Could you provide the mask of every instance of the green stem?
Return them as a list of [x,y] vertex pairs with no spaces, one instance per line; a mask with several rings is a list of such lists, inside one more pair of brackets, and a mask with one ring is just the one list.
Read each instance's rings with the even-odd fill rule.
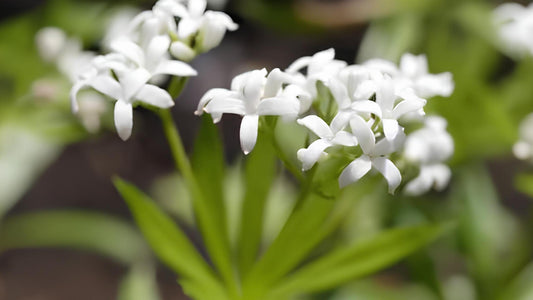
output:
[[216,267],[219,271],[225,283],[232,298],[237,298],[238,293],[238,287],[231,260],[229,245],[229,241],[223,225],[217,222],[216,214],[208,204],[206,199],[199,185],[195,175],[172,117],[170,110],[166,109],[161,109],[158,113],[161,119],[166,137],[168,141],[177,169],[180,171],[188,187],[191,194],[200,229],[205,241],[206,246]]

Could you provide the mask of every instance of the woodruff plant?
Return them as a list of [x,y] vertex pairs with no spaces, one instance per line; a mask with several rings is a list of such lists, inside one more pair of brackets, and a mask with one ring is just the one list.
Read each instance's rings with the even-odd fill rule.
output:
[[[216,124],[225,113],[241,115],[240,137],[241,147],[252,169],[241,214],[241,227],[237,250],[230,247],[222,193],[223,161],[216,145],[217,133],[212,124],[205,122],[198,141],[200,157],[190,162],[169,111],[188,77],[198,75],[186,62],[218,45],[227,30],[237,30],[237,25],[225,13],[208,11],[204,0],[159,0],[150,11],[142,12],[131,20],[125,30],[108,41],[109,53],[95,57],[78,70],[71,92],[73,112],[80,112],[78,93],[83,89],[91,88],[115,101],[114,114],[115,125],[120,138],[127,141],[133,129],[133,108],[140,104],[159,114],[175,161],[192,197],[197,223],[213,267],[200,254],[184,234],[148,197],[126,182],[116,178],[115,185],[129,205],[140,228],[160,259],[176,271],[185,292],[196,299],[283,299],[296,295],[335,287],[351,279],[360,277],[388,266],[430,242],[450,227],[445,224],[432,224],[392,229],[363,242],[331,249],[317,258],[306,260],[314,249],[334,231],[347,215],[342,203],[350,202],[356,183],[373,170],[381,173],[388,183],[388,192],[392,194],[402,185],[402,172],[417,170],[402,190],[408,195],[421,195],[432,188],[443,189],[450,179],[450,171],[444,163],[453,153],[453,140],[446,131],[446,122],[442,117],[425,115],[424,107],[430,97],[451,95],[454,87],[450,73],[429,74],[425,55],[404,54],[398,66],[389,61],[374,59],[360,65],[350,65],[335,58],[334,49],[329,49],[297,60],[285,70],[254,70],[234,77],[230,89],[214,88],[200,99],[196,115],[209,114]],[[293,211],[272,244],[262,248],[260,235],[265,207],[264,199],[272,181],[267,178],[274,174],[267,158],[276,155],[299,182],[300,192]],[[308,130],[308,138],[298,151],[289,154],[279,143],[276,127],[295,122]],[[172,76],[168,89],[159,87],[167,76]]]

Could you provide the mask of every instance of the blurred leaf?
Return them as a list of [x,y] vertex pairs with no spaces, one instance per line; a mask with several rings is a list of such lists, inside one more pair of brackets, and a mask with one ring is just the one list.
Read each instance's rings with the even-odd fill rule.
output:
[[414,52],[422,35],[423,28],[422,24],[423,20],[422,16],[412,13],[400,15],[395,17],[377,21],[373,23],[365,34],[358,53],[357,61],[361,63],[373,58],[380,58],[389,60],[394,62],[398,62],[403,54],[407,52]]
[[529,195],[527,196],[533,197],[533,174],[532,174],[523,173],[518,175],[515,179],[515,185],[518,190],[523,193]]
[[0,122],[0,218],[16,203],[42,171],[61,153],[62,146],[51,142],[27,130]]
[[155,271],[153,266],[150,265],[137,263],[132,267],[119,286],[118,296],[118,300],[160,300],[158,289]]
[[186,236],[151,200],[134,186],[118,178],[114,178],[114,183],[117,189],[124,199],[130,208],[135,219],[143,234],[158,257],[168,266],[176,272],[184,280],[193,284],[195,288],[189,290],[192,296],[197,294],[212,297],[207,299],[225,299],[225,292],[209,266],[205,262]]
[[335,287],[347,281],[361,277],[385,268],[430,243],[454,227],[449,223],[431,225],[423,225],[390,230],[365,241],[361,241],[351,246],[338,249],[304,266],[279,283],[277,287],[272,291],[272,295],[289,295],[322,290]]
[[[477,289],[482,299],[489,299],[495,295],[509,275],[514,273],[527,256],[530,246],[526,244],[523,234],[518,226],[517,221],[501,205],[487,170],[481,164],[472,164],[461,169],[457,176],[457,189],[452,196],[457,205],[461,220],[459,230],[460,236],[468,262],[469,269],[476,282]],[[507,262],[502,265],[501,260]]]
[[253,152],[247,157],[245,165],[245,193],[242,205],[240,229],[238,243],[238,263],[241,276],[245,276],[256,259],[258,254],[262,238],[262,230],[264,222],[265,203],[271,189],[276,173],[276,158],[274,154],[274,150],[269,140],[261,137],[264,132],[260,132],[259,138]]
[[404,284],[396,284],[392,285],[387,282],[378,276],[377,278],[359,280],[344,287],[337,290],[330,300],[351,300],[355,299],[360,300],[438,300],[426,289],[419,285],[406,283]]
[[502,300],[506,300],[510,299],[515,300],[528,300],[533,299],[533,284],[532,286],[533,278],[533,263],[530,263],[504,288],[502,290],[498,295],[500,295],[495,299]]
[[319,230],[325,228],[324,223],[332,209],[336,201],[324,198],[312,192],[300,207],[296,207],[292,214],[278,236],[251,270],[243,284],[243,295],[248,298],[252,299],[261,295],[269,290],[270,286],[302,261],[317,244],[323,240],[325,234]]
[[23,248],[48,247],[65,247],[93,251],[111,258],[121,263],[130,264],[148,259],[148,250],[141,236],[127,223],[119,218],[99,213],[76,211],[52,211],[46,212],[28,213],[6,218],[2,223],[0,229],[0,250],[5,251],[10,249]]

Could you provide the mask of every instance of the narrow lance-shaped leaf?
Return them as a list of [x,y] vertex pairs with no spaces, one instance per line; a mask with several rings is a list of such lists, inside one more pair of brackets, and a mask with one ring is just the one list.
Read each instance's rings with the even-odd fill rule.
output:
[[246,161],[245,178],[246,188],[241,215],[241,222],[238,243],[238,261],[240,272],[244,277],[256,258],[260,247],[262,230],[264,217],[265,203],[274,179],[276,168],[276,164],[274,150],[268,140],[259,138],[253,152],[251,152]]
[[45,247],[63,247],[91,251],[111,258],[125,264],[131,264],[138,261],[146,260],[149,256],[149,251],[141,236],[131,225],[119,218],[99,213],[83,211],[52,211],[46,212],[28,213],[6,218],[0,226],[0,250],[5,251],[11,249]]
[[210,197],[205,194],[211,185],[201,186],[191,165],[184,148],[180,137],[169,110],[159,110],[159,114],[161,118],[166,136],[177,167],[183,177],[193,199],[193,206],[200,230],[210,257],[222,277],[232,296],[236,297],[238,293],[236,278],[232,263],[228,235],[224,221],[221,218],[221,213],[216,210],[211,204]]
[[433,225],[424,225],[391,230],[380,234],[373,238],[357,243],[352,246],[341,248],[309,264],[279,283],[278,287],[273,290],[272,295],[276,295],[276,297],[322,290],[335,287],[353,279],[359,278],[387,267],[428,244],[452,228],[450,223]]
[[[167,216],[144,194],[132,185],[116,177],[114,181],[115,186],[128,205],[135,219],[143,234],[158,257],[162,261],[173,270],[181,277],[186,280],[196,283],[196,288],[203,290],[206,297],[203,299],[227,299],[223,288],[210,268],[197,251],[183,232],[175,225],[171,219]],[[192,294],[196,291],[190,291]]]

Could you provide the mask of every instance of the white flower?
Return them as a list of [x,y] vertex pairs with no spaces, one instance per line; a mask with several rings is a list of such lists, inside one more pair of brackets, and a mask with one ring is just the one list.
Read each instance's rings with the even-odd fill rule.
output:
[[[286,69],[286,73],[290,74],[294,76],[294,82],[299,85],[304,89],[309,92],[311,98],[316,98],[317,94],[316,85],[316,81],[322,81],[326,86],[330,79],[337,75],[346,65],[344,61],[334,60],[335,52],[333,48],[331,48],[317,53],[312,56],[301,57],[295,61]],[[306,67],[306,76],[299,72]]]
[[516,157],[523,160],[533,159],[533,113],[528,114],[522,121],[519,128],[519,133],[520,139],[513,147],[513,152]]
[[401,148],[404,142],[405,136],[402,129],[393,139],[382,139],[376,143],[376,138],[368,123],[358,115],[354,115],[350,121],[350,125],[352,132],[356,137],[363,152],[363,154],[348,165],[342,172],[339,178],[339,184],[341,188],[350,184],[356,182],[369,172],[373,168],[380,172],[384,177],[388,183],[389,187],[389,193],[393,193],[401,182],[401,173],[395,165],[387,156]]
[[531,37],[533,30],[533,4],[525,7],[517,3],[505,3],[494,9],[494,22],[499,30],[499,34],[503,48],[513,54],[526,54],[533,55],[533,41]]
[[409,88],[414,90],[415,94],[421,98],[430,98],[436,96],[450,97],[454,89],[454,84],[451,73],[447,72],[438,74],[429,74],[426,55],[415,55],[407,53],[401,57],[399,67],[389,61],[382,59],[373,59],[366,62],[363,65],[370,69],[379,71],[390,76],[393,80],[395,84],[395,89],[397,93]]
[[77,39],[68,37],[64,31],[58,28],[52,27],[45,27],[37,32],[36,37],[36,44],[40,55],[44,60],[55,64],[60,72],[67,77],[70,81],[75,82],[80,74],[86,71],[90,68],[91,60],[95,57],[94,53],[82,50],[81,42]]
[[415,90],[417,95],[422,98],[429,98],[435,96],[449,97],[452,93],[454,89],[454,84],[451,73],[447,72],[438,74],[430,74],[428,71],[427,59],[425,55],[419,55],[417,56],[407,53],[402,56],[400,63],[400,67],[401,75],[408,79],[410,82],[406,84]]
[[298,159],[302,162],[302,168],[304,171],[310,169],[319,159],[328,153],[323,152],[328,148],[336,145],[349,146],[357,146],[358,143],[356,137],[350,133],[342,130],[343,128],[335,126],[340,123],[334,119],[331,127],[323,120],[317,116],[311,115],[298,120],[297,119],[298,124],[305,126],[319,137],[319,138],[312,143],[306,148],[298,150],[297,155]]
[[199,53],[206,52],[220,44],[227,30],[233,31],[237,29],[238,25],[226,14],[222,12],[206,11],[206,0],[189,0],[186,7],[180,1],[164,0],[161,5],[166,7],[174,16],[179,18],[176,34],[178,39],[192,50],[192,41],[196,35],[194,49]]
[[78,115],[83,125],[87,130],[88,132],[93,133],[97,132],[100,128],[100,119],[101,115],[105,113],[108,108],[106,104],[105,99],[99,94],[93,91],[87,91],[79,95],[79,111]]
[[[406,114],[418,111],[424,107],[426,103],[426,100],[418,97],[412,93],[408,89],[403,90],[399,93],[395,93],[394,84],[390,78],[385,78],[378,83],[378,88],[376,92],[376,102],[379,106],[381,110],[381,115],[378,116],[382,119],[383,130],[385,137],[389,140],[393,140],[401,129],[401,127],[398,122],[399,119]],[[398,96],[400,94],[401,100],[397,102]]]
[[54,27],[46,27],[39,30],[36,35],[35,40],[39,54],[44,61],[49,62],[55,62],[60,55],[63,50],[68,39],[66,33],[62,30],[58,28]]
[[133,62],[135,66],[134,68],[140,68],[150,74],[150,79],[155,76],[160,75],[171,75],[185,77],[196,76],[197,72],[187,64],[183,62],[169,59],[168,51],[170,44],[170,38],[166,35],[159,35],[152,38],[147,45],[143,48],[127,38],[121,38],[116,40],[111,43],[111,49],[114,51],[123,55]]
[[450,180],[451,176],[451,172],[448,166],[441,164],[433,164],[431,165],[425,165],[421,166],[419,175],[414,179],[412,180],[406,185],[404,190],[405,194],[412,196],[419,196],[430,190],[432,187],[438,191],[442,191],[448,184]]
[[[88,74],[81,78],[71,89],[71,100],[73,109],[76,113],[78,109],[77,99],[77,95],[80,90],[85,87],[91,87],[113,99],[116,99],[114,114],[115,126],[120,137],[125,140],[130,137],[133,124],[133,114],[132,110],[134,102],[141,102],[150,105],[162,108],[169,108],[175,104],[168,92],[154,85],[147,83],[152,76],[145,68],[130,69],[123,63],[124,59],[120,55],[114,54],[103,57],[97,57],[93,63],[94,69]],[[114,70],[118,80],[111,74],[110,69]]]
[[438,191],[443,190],[447,185],[451,176],[451,172],[447,166],[441,163],[450,158],[454,150],[454,145],[452,137],[446,130],[446,120],[440,117],[434,116],[426,118],[425,127],[410,134],[405,142],[404,155],[408,162],[414,163],[419,165],[420,171],[417,177],[408,183],[405,188],[405,193],[413,196],[417,196],[427,192],[433,187]]
[[297,116],[300,109],[300,101],[296,98],[291,98],[280,95],[280,91],[283,83],[280,79],[283,74],[279,69],[274,69],[267,77],[267,71],[264,69],[244,73],[234,78],[232,82],[231,90],[221,89],[212,89],[205,94],[200,101],[196,114],[202,114],[204,111],[212,115],[214,122],[218,122],[224,113],[237,114],[243,116],[240,129],[240,135],[241,147],[244,153],[248,154],[254,147],[257,139],[258,119],[260,115],[289,116],[293,118]]
[[407,138],[405,143],[404,156],[408,161],[419,164],[432,164],[442,162],[450,158],[454,151],[454,143],[452,138],[446,130],[447,123],[444,118],[436,116],[429,116],[425,122],[425,127],[410,134]]

